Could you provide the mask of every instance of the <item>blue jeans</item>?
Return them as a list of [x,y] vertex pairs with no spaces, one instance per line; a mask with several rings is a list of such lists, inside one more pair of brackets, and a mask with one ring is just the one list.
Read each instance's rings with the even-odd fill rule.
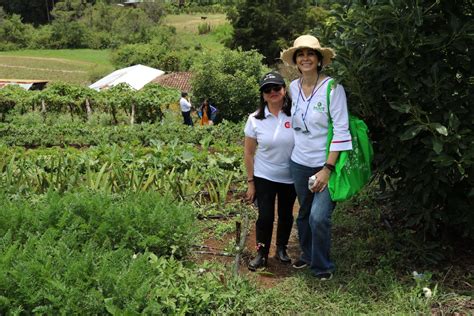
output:
[[331,200],[328,188],[319,193],[312,193],[308,188],[308,178],[318,172],[321,168],[313,168],[304,166],[291,161],[290,168],[300,206],[299,213],[296,221],[297,225],[300,245],[302,253],[300,259],[310,264],[310,268],[315,275],[334,271],[335,267],[334,263],[330,260],[331,234],[331,219],[332,213],[335,207],[335,203]]

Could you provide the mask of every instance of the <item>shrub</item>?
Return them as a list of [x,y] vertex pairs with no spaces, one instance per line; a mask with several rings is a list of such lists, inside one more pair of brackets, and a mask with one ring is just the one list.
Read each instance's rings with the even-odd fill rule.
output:
[[259,100],[258,83],[259,79],[266,69],[262,66],[261,61],[263,56],[254,51],[246,52],[224,49],[218,54],[204,54],[197,60],[192,68],[194,73],[192,81],[194,103],[198,104],[205,98],[209,98],[211,101],[219,110],[220,117],[235,122],[239,121],[257,108]]
[[[338,55],[334,63],[335,76],[340,78],[348,91],[351,110],[363,116],[369,124],[375,144],[377,169],[380,173],[389,177],[396,188],[398,199],[403,202],[409,225],[422,232],[439,236],[439,228],[452,227],[457,234],[474,236],[474,134],[472,128],[474,113],[472,105],[472,68],[470,48],[474,46],[472,15],[472,8],[469,1],[435,2],[388,1],[369,1],[371,5],[354,4],[349,7],[334,6],[330,16],[317,32],[323,43],[333,47]],[[386,185],[385,177],[381,177],[382,188]]]
[[3,19],[0,23],[0,41],[10,43],[14,45],[18,48],[23,48],[27,47],[30,40],[33,29],[31,25],[27,24],[23,24],[19,15],[13,14],[11,17]]
[[52,24],[51,42],[48,43],[48,46],[54,48],[84,48],[88,47],[87,39],[89,31],[87,27],[83,24],[77,21],[67,21],[55,20]]
[[12,238],[11,242],[23,244],[33,234],[40,236],[46,235],[55,240],[60,240],[64,234],[74,236],[69,240],[64,240],[69,248],[78,250],[82,249],[82,245],[88,241],[100,247],[106,247],[110,249],[125,248],[136,252],[140,251],[149,250],[160,256],[168,256],[172,254],[182,256],[187,253],[194,237],[194,213],[190,207],[172,202],[169,198],[163,197],[154,192],[146,193],[131,193],[116,197],[105,194],[87,192],[67,193],[63,196],[56,193],[49,194],[41,201],[33,205],[27,200],[10,201],[5,197],[0,197],[0,237],[8,233]]
[[211,32],[211,27],[209,23],[202,23],[198,25],[198,35],[207,34]]

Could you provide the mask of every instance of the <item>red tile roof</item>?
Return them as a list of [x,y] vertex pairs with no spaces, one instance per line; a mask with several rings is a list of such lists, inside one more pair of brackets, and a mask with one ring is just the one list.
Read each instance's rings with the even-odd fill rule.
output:
[[156,83],[166,87],[177,89],[183,91],[190,92],[192,88],[191,85],[191,79],[192,75],[191,72],[175,72],[167,74],[158,77],[151,82]]

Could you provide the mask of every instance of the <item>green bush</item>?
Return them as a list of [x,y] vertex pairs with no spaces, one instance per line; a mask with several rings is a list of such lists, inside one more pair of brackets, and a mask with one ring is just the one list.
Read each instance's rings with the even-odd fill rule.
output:
[[122,67],[141,64],[167,71],[185,71],[189,70],[195,59],[199,54],[187,47],[176,38],[174,28],[161,26],[153,29],[151,32],[152,39],[150,43],[144,44],[134,44],[124,45],[115,50],[112,55],[112,63],[118,67]]
[[58,241],[47,233],[43,235],[32,235],[24,244],[12,243],[7,235],[0,239],[0,249],[2,256],[0,263],[0,313],[5,315],[21,313],[30,314],[86,314],[90,315],[105,314],[148,314],[159,315],[192,314],[196,315],[213,313],[220,314],[242,314],[250,312],[245,303],[249,298],[256,294],[256,290],[245,281],[229,277],[223,281],[222,274],[179,261],[173,258],[167,259],[148,252],[135,254],[132,250],[122,248],[114,250],[99,247],[90,241],[86,241],[79,250],[67,246],[77,235],[64,235]]
[[211,32],[211,27],[209,23],[205,22],[198,25],[198,35],[207,34]]
[[197,60],[192,68],[193,74],[192,84],[193,86],[193,98],[194,104],[198,104],[205,98],[209,98],[214,105],[219,109],[219,116],[227,120],[236,122],[241,120],[256,109],[259,102],[258,81],[266,69],[261,63],[263,56],[254,51],[246,52],[224,49],[218,54],[209,54],[205,53]]
[[19,15],[14,14],[10,17],[6,18],[0,20],[0,43],[9,43],[15,46],[15,48],[23,48],[27,47],[33,32],[33,27],[28,24],[23,24]]
[[77,21],[54,21],[51,25],[51,37],[49,43],[46,45],[51,48],[85,48],[89,47],[87,40],[89,37],[88,33],[91,31],[85,25]]
[[24,89],[17,85],[8,85],[0,90],[0,121],[5,121],[6,115],[13,110],[16,106],[21,107],[28,99],[28,94]]
[[370,128],[375,147],[377,171],[387,177],[380,177],[383,188],[388,184],[384,181],[389,178],[405,211],[408,225],[425,234],[440,236],[440,231],[449,226],[457,235],[474,236],[474,137],[472,126],[474,119],[474,111],[472,105],[472,55],[470,51],[474,44],[472,33],[474,29],[472,3],[466,0],[434,2],[392,1],[385,0],[347,6],[334,5],[328,17],[315,33],[325,45],[332,46],[338,54],[333,65],[335,76],[341,79],[348,92],[350,109],[364,117]]
[[[172,254],[179,256],[185,255],[193,241],[195,230],[194,220],[195,216],[193,211],[190,207],[174,203],[168,198],[160,196],[155,193],[131,193],[116,197],[105,194],[81,192],[79,193],[69,193],[62,196],[56,193],[49,194],[42,200],[32,205],[28,200],[9,201],[6,197],[0,197],[0,236],[10,236],[10,242],[23,244],[33,235],[41,236],[46,235],[55,240],[63,240],[70,249],[80,250],[85,242],[91,242],[97,246],[111,249],[125,248],[137,252],[149,250],[160,256],[168,256]],[[71,239],[62,239],[63,236],[71,236]]]

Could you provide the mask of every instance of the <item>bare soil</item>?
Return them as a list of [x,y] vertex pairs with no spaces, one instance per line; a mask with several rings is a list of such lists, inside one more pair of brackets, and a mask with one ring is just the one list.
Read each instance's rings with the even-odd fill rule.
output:
[[[249,223],[249,230],[245,242],[245,248],[242,253],[239,265],[239,274],[244,275],[249,278],[255,280],[258,286],[265,288],[273,287],[274,285],[296,273],[295,269],[289,264],[282,263],[275,258],[276,245],[277,214],[276,215],[268,264],[265,270],[258,272],[253,272],[248,270],[247,266],[249,262],[256,254],[256,240],[255,221]],[[226,256],[222,255],[225,247],[230,239],[236,236],[234,234],[230,234],[221,240],[210,237],[205,240],[203,244],[203,248],[199,249],[201,251],[215,253],[213,254],[196,254],[194,259],[198,262],[210,261],[211,262],[218,262],[232,268],[235,262],[235,256]],[[300,254],[296,227],[294,224],[290,237],[288,248],[288,253],[293,261],[297,260]],[[295,218],[299,207],[296,202],[293,211]]]

